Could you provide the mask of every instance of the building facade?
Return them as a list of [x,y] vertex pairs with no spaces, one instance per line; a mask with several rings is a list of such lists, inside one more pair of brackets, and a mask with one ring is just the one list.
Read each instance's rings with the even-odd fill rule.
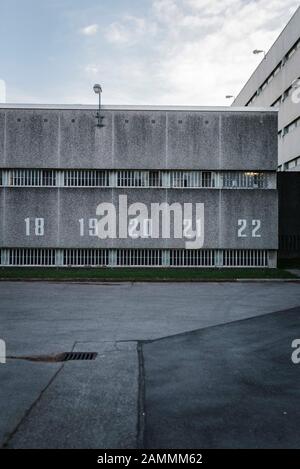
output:
[[277,156],[277,111],[272,109],[252,108],[233,108],[106,106],[101,109],[101,126],[97,125],[96,106],[66,106],[16,105],[2,104],[0,108],[0,240],[1,266],[65,266],[250,267],[276,267],[278,241],[278,206],[276,182]]
[[243,88],[234,101],[232,106],[271,106],[278,109],[278,171],[300,171],[300,6],[289,22]]

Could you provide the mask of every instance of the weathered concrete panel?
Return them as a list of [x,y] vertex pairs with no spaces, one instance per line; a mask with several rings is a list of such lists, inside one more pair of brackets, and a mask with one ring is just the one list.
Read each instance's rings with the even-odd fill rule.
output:
[[[278,205],[277,190],[271,190],[264,191],[254,190],[224,190],[221,191],[219,228],[220,232],[220,240],[219,247],[224,248],[247,249],[278,249]],[[239,223],[239,220],[245,221]]]
[[[195,211],[196,204],[204,204],[204,241],[203,248],[216,248],[219,243],[218,239],[219,233],[218,223],[219,217],[219,190],[200,190],[175,189],[167,191],[167,202],[170,204],[179,203],[183,206],[184,204],[191,203],[194,205],[193,210],[193,222],[196,216]],[[176,240],[176,247],[181,248],[185,248],[185,243],[188,239]],[[193,225],[193,229],[195,229],[195,225]]]
[[[6,247],[57,247],[59,235],[58,216],[58,189],[52,189],[26,188],[18,189],[11,188],[5,190],[5,211],[4,234],[3,245]],[[36,230],[36,218],[44,218],[44,235],[40,234],[38,225]],[[30,218],[29,227],[29,235],[26,234],[26,224],[25,219]]]
[[276,113],[253,113],[245,112],[231,113],[229,112],[221,114],[221,162],[220,169],[225,168],[235,170],[245,169],[252,170],[277,170],[277,117]]
[[[145,189],[130,190],[118,189],[113,190],[113,202],[117,208],[118,213],[124,214],[123,206],[121,207],[119,203],[119,196],[127,196],[127,203],[128,207],[132,204],[142,202],[146,205],[150,218],[151,210],[150,212],[151,203],[161,203],[166,201],[166,197],[167,191],[163,189],[157,189],[153,190]],[[168,242],[164,239],[160,238],[153,239],[149,238],[139,238],[135,239],[127,237],[128,238],[120,239],[121,238],[115,240],[114,247],[121,248],[165,248],[168,244],[177,245],[176,241]],[[119,220],[117,220],[117,226],[118,234],[120,227]],[[128,218],[131,219],[130,215]]]
[[161,169],[166,168],[166,112],[152,111],[134,111],[129,112],[115,112],[114,121],[114,165],[119,168],[146,169]]
[[60,117],[60,167],[67,168],[101,168],[108,169],[113,167],[112,148],[112,112],[101,112],[103,128],[97,127],[96,113],[92,111],[86,111],[74,110],[72,111],[59,111]]
[[219,114],[214,112],[174,112],[168,114],[168,145],[167,168],[174,169],[219,169]]
[[58,147],[59,135],[58,128],[59,114],[57,111],[45,110],[18,110],[6,110],[6,167],[45,168],[58,166]]
[[[99,218],[96,214],[96,209],[99,203],[112,202],[112,189],[73,189],[60,189],[60,200],[59,224],[60,228],[60,246],[72,248],[105,248],[113,246],[113,240],[110,239],[102,240],[98,237],[93,235],[93,231],[89,224],[91,219]],[[83,223],[78,221],[83,219]],[[83,234],[81,237],[81,229]],[[83,224],[82,229],[80,224]]]

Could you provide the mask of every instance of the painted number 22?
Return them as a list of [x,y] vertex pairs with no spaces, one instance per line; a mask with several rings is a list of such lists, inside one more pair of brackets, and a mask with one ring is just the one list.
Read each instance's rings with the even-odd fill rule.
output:
[[[245,219],[239,219],[238,222],[238,237],[248,237],[249,233],[249,231],[247,228],[247,220]],[[261,235],[259,231],[261,227],[261,220],[257,219],[252,219],[251,223],[252,227],[251,232],[251,237],[261,237]]]

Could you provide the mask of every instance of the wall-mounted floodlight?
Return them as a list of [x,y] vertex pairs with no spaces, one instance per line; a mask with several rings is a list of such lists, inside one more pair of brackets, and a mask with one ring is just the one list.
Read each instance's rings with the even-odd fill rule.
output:
[[265,59],[266,55],[266,52],[263,50],[254,49],[252,52],[254,53],[252,54],[256,54],[255,55],[263,53]]
[[294,89],[298,89],[300,86],[300,77],[295,79],[294,79],[291,84],[291,88]]
[[225,98],[228,99],[235,99],[235,96],[233,95],[226,95]]
[[101,98],[102,88],[100,84],[95,84],[93,87],[94,92],[99,95],[99,106],[98,111],[96,115],[98,122],[97,126],[99,127],[103,127],[102,123],[101,111]]

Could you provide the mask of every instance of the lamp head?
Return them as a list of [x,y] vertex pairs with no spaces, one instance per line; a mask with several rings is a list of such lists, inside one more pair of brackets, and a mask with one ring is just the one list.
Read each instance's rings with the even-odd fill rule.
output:
[[101,85],[99,84],[95,84],[93,87],[93,89],[96,94],[100,94],[102,91]]

